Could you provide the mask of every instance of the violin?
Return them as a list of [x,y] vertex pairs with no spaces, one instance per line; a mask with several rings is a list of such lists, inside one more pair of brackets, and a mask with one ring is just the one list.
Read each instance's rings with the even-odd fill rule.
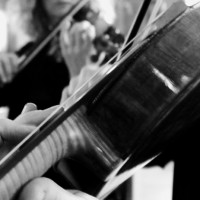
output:
[[27,66],[39,53],[45,46],[51,42],[53,38],[57,35],[60,30],[63,23],[64,22],[67,20],[69,20],[70,21],[74,15],[78,13],[84,6],[86,6],[89,1],[90,0],[80,0],[73,6],[71,8],[66,14],[67,15],[63,16],[61,20],[56,24],[54,26],[48,33],[48,34],[42,37],[37,43],[37,44],[30,48],[24,48],[18,52],[17,53],[18,56],[23,56],[23,54],[25,58],[21,63],[18,68],[18,72],[19,72]]
[[93,44],[96,51],[96,53],[91,56],[91,61],[93,62],[97,62],[102,52],[106,54],[104,59],[101,64],[102,65],[109,61],[113,56],[117,54],[118,51],[121,47],[125,40],[124,36],[120,31],[120,30],[113,26],[109,25],[99,16],[100,12],[99,9],[89,3],[88,3],[77,13],[75,14],[73,18],[74,20],[79,22],[83,20],[88,20],[92,25],[93,23],[94,27],[97,20],[101,20],[105,27],[101,34],[96,36],[94,40],[93,39]]
[[[198,52],[200,52],[200,29],[199,22],[200,18],[199,5],[188,7],[180,0],[173,5],[155,22],[157,30],[136,48],[132,48],[116,63],[111,66],[103,66],[97,74],[65,102],[34,131],[21,142],[6,156],[0,162],[0,199],[5,200],[13,199],[21,187],[31,179],[43,175],[51,166],[64,157],[77,160],[78,165],[82,165],[82,171],[73,173],[79,183],[77,188],[89,193],[100,199],[104,199],[116,188],[167,148],[172,142],[180,138],[183,129],[199,119],[199,86],[200,60]],[[76,177],[77,173],[85,175],[85,169],[89,170],[90,175],[94,178],[88,181],[88,186]]]
[[30,48],[26,46],[17,52],[18,57],[19,56],[24,56],[25,58],[19,66],[19,72],[32,61],[33,58],[48,44],[49,44],[59,31],[61,27],[63,22],[67,20],[71,21],[71,24],[85,20],[89,21],[89,22],[95,26],[96,21],[99,20],[104,24],[104,29],[101,34],[96,37],[93,42],[95,48],[97,53],[96,54],[91,56],[91,60],[92,62],[96,62],[103,51],[106,55],[105,58],[102,64],[104,63],[113,57],[117,52],[123,43],[124,41],[124,37],[122,33],[116,28],[113,26],[108,25],[107,22],[99,17],[99,9],[93,6],[91,6],[91,4],[90,0],[80,0],[75,6],[71,8],[71,9],[50,31],[47,35],[43,38],[34,46]]

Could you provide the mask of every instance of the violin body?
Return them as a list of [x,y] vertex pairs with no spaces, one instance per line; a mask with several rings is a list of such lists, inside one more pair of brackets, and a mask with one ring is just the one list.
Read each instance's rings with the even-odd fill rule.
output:
[[[21,187],[28,181],[43,174],[61,158],[76,160],[77,165],[80,165],[83,171],[74,171],[77,184],[75,187],[103,199],[122,183],[135,173],[138,168],[142,167],[159,154],[174,141],[181,137],[181,130],[199,119],[200,106],[199,102],[200,44],[200,8],[196,7],[189,8],[180,1],[171,7],[156,23],[158,29],[142,42],[137,48],[132,48],[118,63],[103,68],[89,81],[69,99],[65,102],[61,108],[40,125],[36,131],[16,147],[17,151],[13,151],[8,158],[0,162],[0,200],[6,200],[13,199]],[[85,182],[76,177],[79,173],[85,173],[84,168],[89,172],[91,182],[86,186]]]

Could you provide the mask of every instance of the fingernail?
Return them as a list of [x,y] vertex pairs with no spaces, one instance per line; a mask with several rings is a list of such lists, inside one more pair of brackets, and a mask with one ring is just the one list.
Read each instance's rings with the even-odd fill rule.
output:
[[22,111],[22,113],[25,113],[30,111],[37,110],[37,105],[33,103],[27,103],[24,107]]

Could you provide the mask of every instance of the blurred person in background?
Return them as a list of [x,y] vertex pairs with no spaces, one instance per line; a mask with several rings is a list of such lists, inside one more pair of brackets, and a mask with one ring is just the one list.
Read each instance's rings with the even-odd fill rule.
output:
[[[115,14],[114,10],[108,0],[103,6],[99,0],[91,1],[91,8],[94,9],[94,16],[91,21],[86,19],[82,16],[83,12],[77,13],[76,17],[79,19],[74,23],[67,21],[61,27],[60,31],[52,40],[52,41],[41,50],[26,67],[18,72],[20,64],[29,50],[32,47],[52,30],[55,24],[59,22],[69,9],[79,1],[75,0],[45,0],[25,1],[9,0],[6,4],[4,10],[1,10],[0,18],[1,28],[1,33],[4,37],[0,38],[2,40],[0,54],[0,69],[1,95],[0,106],[9,106],[9,118],[13,119],[20,111],[25,103],[29,102],[33,102],[37,104],[39,108],[43,109],[59,103],[61,98],[61,94],[64,87],[68,86],[70,79],[80,73],[81,68],[90,64],[90,57],[95,50],[93,43],[93,39],[97,36],[103,34],[114,21]],[[99,62],[92,63],[95,69],[99,66]],[[105,7],[110,8],[110,12],[106,11]]]

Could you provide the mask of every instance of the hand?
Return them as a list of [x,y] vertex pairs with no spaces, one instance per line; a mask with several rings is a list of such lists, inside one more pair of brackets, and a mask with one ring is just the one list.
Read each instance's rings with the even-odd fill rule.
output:
[[62,55],[69,69],[70,75],[70,77],[75,77],[73,76],[78,75],[82,67],[86,65],[90,56],[92,47],[92,40],[94,39],[95,35],[95,30],[94,26],[87,21],[82,21],[84,22],[78,22],[74,24],[69,29],[69,26],[66,22],[66,25],[63,25],[60,38],[60,43]]
[[65,190],[51,180],[46,178],[36,178],[30,182],[24,187],[19,195],[19,199],[17,200],[97,200],[96,198],[80,191],[76,190]]
[[4,118],[0,119],[0,159],[5,155],[19,142],[26,136],[30,133],[44,120],[56,109],[56,106],[49,108],[45,110],[37,110],[37,108],[34,104],[30,103],[26,104],[21,114],[14,120],[10,120],[6,118]]
[[80,88],[87,82],[87,84],[89,85],[90,83],[88,81],[90,81],[90,78],[100,69],[98,64],[91,64],[82,68],[79,74],[79,75],[72,77],[72,79],[70,81],[69,85],[65,87],[62,91],[61,100],[60,102],[61,104],[67,99],[71,96]]
[[19,57],[18,58],[16,54],[12,53],[0,53],[0,83],[3,84],[11,82],[13,78],[17,71],[17,67],[19,64],[21,59]]

